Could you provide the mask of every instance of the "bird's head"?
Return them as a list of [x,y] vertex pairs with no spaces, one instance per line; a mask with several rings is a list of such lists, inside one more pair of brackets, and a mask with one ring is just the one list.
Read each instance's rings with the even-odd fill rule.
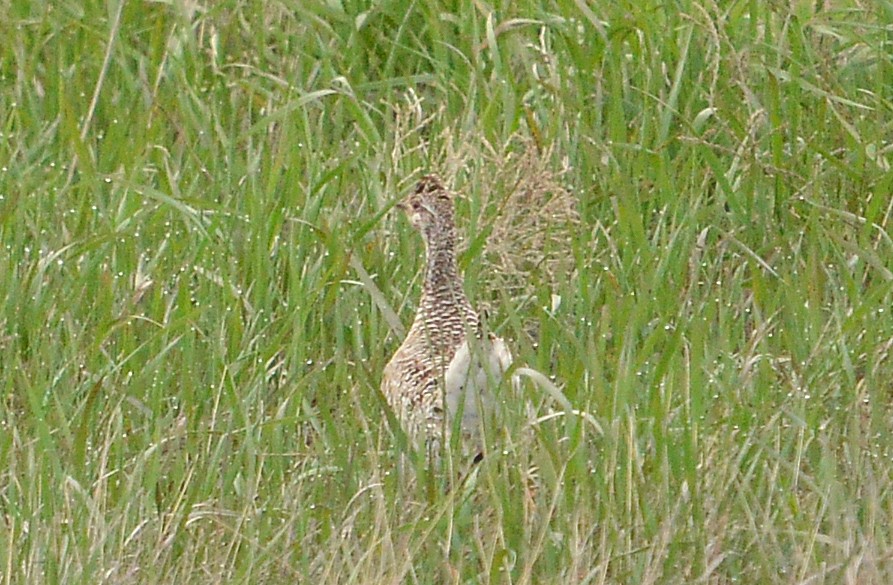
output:
[[445,189],[439,179],[433,175],[427,175],[420,179],[413,192],[397,205],[403,209],[413,226],[421,233],[427,242],[441,233],[451,232],[454,224],[452,195],[449,190]]

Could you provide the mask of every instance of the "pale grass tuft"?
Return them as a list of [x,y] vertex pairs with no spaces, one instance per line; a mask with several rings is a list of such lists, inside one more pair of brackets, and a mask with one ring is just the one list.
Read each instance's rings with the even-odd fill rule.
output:
[[515,148],[508,146],[500,153],[494,155],[488,165],[497,170],[490,180],[489,174],[481,174],[481,192],[483,203],[496,206],[497,213],[492,220],[492,230],[486,245],[486,265],[492,276],[490,286],[494,289],[506,289],[518,293],[531,293],[538,284],[545,282],[554,288],[560,278],[565,278],[574,269],[571,257],[572,241],[580,221],[577,196],[563,183],[564,170],[554,168],[552,147],[542,152],[529,140],[515,140]]

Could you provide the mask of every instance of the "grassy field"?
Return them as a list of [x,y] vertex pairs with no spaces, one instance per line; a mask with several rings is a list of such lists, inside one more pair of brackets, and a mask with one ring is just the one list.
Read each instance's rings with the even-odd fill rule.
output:
[[[392,583],[883,584],[893,583],[893,239],[893,4],[889,0],[602,2],[584,0],[410,1],[0,1],[0,454],[0,584]],[[389,311],[407,325],[418,297],[421,240],[392,206],[422,173],[439,172],[456,192],[467,291],[523,363],[551,375],[583,417],[564,412],[533,385],[507,398],[506,421],[487,435],[489,457],[465,480],[469,462],[454,451],[436,472],[410,456],[392,429],[378,385],[380,372],[401,339]]]

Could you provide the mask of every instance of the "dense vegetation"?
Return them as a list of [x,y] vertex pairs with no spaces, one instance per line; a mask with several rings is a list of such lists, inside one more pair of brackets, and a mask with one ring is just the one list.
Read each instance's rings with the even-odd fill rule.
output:
[[[183,583],[893,583],[893,442],[890,403],[893,381],[893,217],[893,4],[887,0],[600,2],[578,0],[414,1],[0,1],[0,452],[6,465],[0,476],[0,569],[7,584]],[[508,399],[505,427],[488,434],[489,455],[473,472],[458,454],[431,471],[394,435],[378,385],[380,371],[400,340],[389,311],[408,323],[417,298],[421,240],[392,207],[421,173],[438,171],[458,193],[466,288],[522,362],[551,375],[581,416],[571,415],[533,386]]]

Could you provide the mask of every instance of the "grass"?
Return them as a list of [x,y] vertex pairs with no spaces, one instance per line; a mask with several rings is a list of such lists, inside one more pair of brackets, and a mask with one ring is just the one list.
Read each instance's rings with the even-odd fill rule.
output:
[[[881,584],[893,581],[893,441],[890,424],[893,275],[891,137],[893,3],[856,0],[821,2],[409,2],[107,2],[0,2],[0,402],[1,583],[678,583]],[[491,456],[461,484],[468,463],[457,457],[441,471],[406,465],[377,387],[381,370],[398,343],[379,303],[409,322],[418,291],[419,239],[390,207],[422,171],[439,170],[458,192],[466,288],[476,302],[490,306],[495,326],[520,361],[552,375],[576,408],[593,414],[604,433],[576,416],[548,417],[552,405],[533,387],[511,400],[505,428],[489,435]]]

